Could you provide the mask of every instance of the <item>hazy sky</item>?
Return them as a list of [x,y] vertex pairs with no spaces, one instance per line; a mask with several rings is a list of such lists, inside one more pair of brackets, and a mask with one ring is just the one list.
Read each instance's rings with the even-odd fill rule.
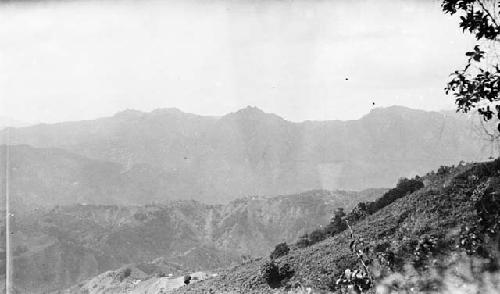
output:
[[106,116],[127,108],[147,111],[162,107],[176,107],[187,112],[219,116],[251,104],[294,121],[310,119],[355,119],[368,112],[374,101],[378,107],[397,104],[417,108],[436,110],[453,107],[453,99],[444,95],[443,89],[450,73],[464,64],[464,52],[472,47],[472,40],[461,32],[455,19],[442,13],[438,1],[385,0],[275,1],[225,1],[211,0],[189,1],[81,1],[37,2],[0,4],[0,115],[28,122],[50,122],[85,119]]

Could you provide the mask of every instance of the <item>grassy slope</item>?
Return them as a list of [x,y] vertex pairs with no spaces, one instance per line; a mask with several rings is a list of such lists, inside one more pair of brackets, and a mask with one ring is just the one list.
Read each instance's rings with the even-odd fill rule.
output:
[[[479,183],[485,181],[493,174],[498,175],[498,166],[492,163],[470,165],[453,169],[445,175],[429,175],[424,177],[425,187],[418,191],[397,200],[393,203],[354,225],[353,229],[356,235],[361,236],[366,240],[377,244],[387,241],[392,242],[392,248],[403,260],[410,261],[412,251],[408,250],[409,244],[423,234],[429,234],[441,237],[451,242],[456,236],[461,225],[475,223],[475,212],[470,195]],[[349,251],[350,236],[345,232],[304,249],[292,248],[289,254],[278,259],[278,264],[289,263],[295,271],[295,275],[289,283],[299,282],[303,285],[309,286],[319,289],[327,289],[327,282],[336,277],[347,268],[357,268],[355,256]],[[176,293],[211,293],[210,288],[217,293],[231,292],[246,293],[260,293],[275,292],[260,278],[259,269],[266,259],[259,259],[228,269],[216,278],[178,289]],[[487,174],[481,174],[480,170],[486,168],[490,170]],[[471,175],[475,175],[479,179],[471,180]]]

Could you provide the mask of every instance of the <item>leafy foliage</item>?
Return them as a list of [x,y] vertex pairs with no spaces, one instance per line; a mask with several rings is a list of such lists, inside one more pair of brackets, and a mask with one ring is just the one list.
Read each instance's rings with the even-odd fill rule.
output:
[[120,282],[124,280],[124,279],[129,277],[130,276],[132,271],[131,270],[129,267],[127,267],[122,269],[117,273],[116,277]]
[[279,267],[274,261],[270,261],[265,263],[264,263],[261,268],[261,274],[262,278],[266,281],[266,283],[272,286],[278,286],[281,280],[280,278]]
[[371,288],[372,284],[365,271],[361,270],[354,270],[346,269],[342,275],[336,282],[337,288],[342,289],[344,285],[349,290],[355,293],[361,293]]
[[452,168],[447,166],[440,166],[438,170],[437,169],[437,174],[440,175],[445,175],[449,173]]
[[289,246],[284,242],[277,245],[270,255],[270,259],[272,260],[278,258],[287,254],[290,250]]
[[[472,194],[472,198],[475,202],[474,206],[477,214],[477,223],[473,226],[463,226],[459,238],[457,246],[466,252],[466,254],[479,256],[488,260],[493,264],[500,256],[495,256],[500,250],[500,179],[497,177],[490,177],[488,181],[479,184]],[[488,246],[491,242],[494,246]]]
[[409,179],[403,178],[399,180],[399,181],[396,187],[392,189],[385,193],[382,197],[375,201],[371,210],[376,211],[390,204],[396,200],[421,188],[425,185],[419,180],[415,179]]
[[[467,31],[475,36],[477,40],[483,43],[474,46],[473,51],[466,52],[467,64],[464,69],[455,71],[445,89],[447,94],[453,93],[457,106],[457,110],[466,113],[475,108],[485,121],[489,121],[495,117],[500,121],[500,105],[498,105],[500,98],[500,76],[499,59],[496,53],[500,35],[499,16],[499,9],[497,1],[478,0],[443,0],[442,4],[442,8],[445,13],[454,14],[461,14],[459,24],[463,31]],[[500,131],[500,122],[497,129]]]
[[346,229],[347,227],[343,219],[346,215],[343,208],[338,208],[336,212],[327,226],[323,228],[319,228],[315,230],[309,234],[305,234],[301,236],[295,245],[300,248],[303,248],[317,243],[324,240],[329,237],[333,237],[335,235],[340,233]]
[[294,272],[289,264],[285,263],[281,267],[276,263],[272,260],[263,264],[260,270],[261,274],[261,277],[265,280],[267,284],[273,288],[281,286],[282,282],[283,282],[290,278],[294,275]]
[[420,268],[426,269],[427,263],[431,258],[434,254],[438,252],[440,247],[438,238],[434,236],[423,235],[419,238],[418,242],[415,247],[413,254],[414,254],[414,258],[413,263],[415,267]]
[[343,219],[346,215],[343,208],[338,208],[334,216],[328,225],[326,226],[325,231],[328,236],[333,236],[343,231],[348,227]]
[[312,232],[311,233],[309,236],[310,245],[315,244],[326,239],[327,236],[325,230],[323,229],[317,229]]
[[303,234],[296,243],[295,245],[299,248],[304,248],[309,246],[312,245],[309,238],[309,234]]
[[346,225],[350,231],[351,241],[349,246],[352,252],[357,255],[358,262],[362,265],[361,269],[352,270],[350,269],[346,269],[339,279],[336,282],[337,287],[342,291],[343,286],[347,286],[347,289],[351,292],[357,293],[361,293],[369,289],[373,286],[373,278],[368,268],[368,264],[372,264],[372,258],[367,254],[370,252],[369,247],[367,247],[363,238],[355,236],[353,231],[346,220]]
[[279,269],[279,271],[280,277],[282,281],[291,278],[294,274],[295,273],[294,271],[288,263],[284,263]]

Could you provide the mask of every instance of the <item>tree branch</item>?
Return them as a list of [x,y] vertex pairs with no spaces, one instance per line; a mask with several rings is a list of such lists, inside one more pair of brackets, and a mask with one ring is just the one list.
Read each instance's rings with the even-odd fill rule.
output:
[[485,6],[484,3],[483,4],[481,0],[475,0],[478,2],[482,9],[488,16],[491,20],[494,25],[495,25],[497,29],[500,29],[500,27],[497,23],[495,18]]
[[[355,249],[356,256],[357,254],[358,259],[361,263],[368,277],[371,284],[373,285],[373,278],[371,275],[371,273],[364,261],[362,256],[359,252],[357,247],[355,243],[354,245]],[[356,240],[352,229],[347,220],[345,220],[346,224],[350,231],[351,237],[352,240]]]

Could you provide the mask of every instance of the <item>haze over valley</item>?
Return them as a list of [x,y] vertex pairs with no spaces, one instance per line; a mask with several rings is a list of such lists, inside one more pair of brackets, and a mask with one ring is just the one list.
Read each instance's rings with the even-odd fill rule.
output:
[[255,107],[248,107],[221,117],[209,117],[185,113],[177,109],[160,109],[147,113],[128,109],[113,116],[94,120],[44,124],[21,128],[10,128],[0,132],[1,143],[11,145],[9,154],[13,200],[19,203],[48,206],[58,204],[139,204],[159,203],[176,199],[193,199],[208,203],[223,203],[246,196],[272,196],[295,193],[316,189],[335,190],[358,190],[393,186],[401,176],[411,177],[448,164],[457,164],[461,161],[487,160],[491,147],[474,126],[474,122],[464,117],[448,112],[430,112],[395,106],[386,108],[376,108],[359,120],[341,121],[307,121],[299,123],[290,122],[275,114],[266,113]]

